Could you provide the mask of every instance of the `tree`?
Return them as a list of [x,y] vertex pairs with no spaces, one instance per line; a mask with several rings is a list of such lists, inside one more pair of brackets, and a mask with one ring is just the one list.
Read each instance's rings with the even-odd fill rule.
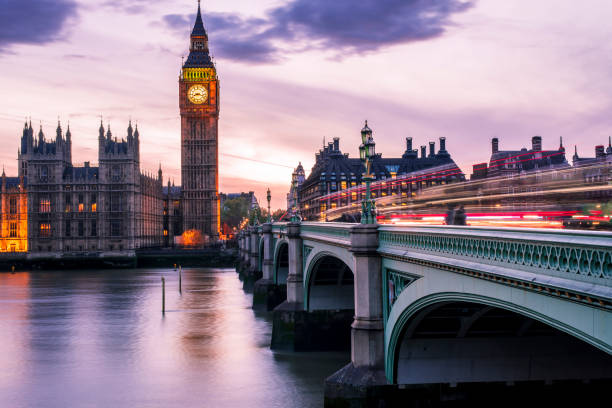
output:
[[225,200],[221,212],[221,223],[225,223],[231,228],[238,227],[243,219],[244,218],[249,216],[250,199],[244,197],[237,197],[237,198]]
[[[276,221],[280,220],[280,219],[286,212],[286,210],[282,209],[278,209],[272,212],[272,218]],[[287,216],[284,217],[287,218]]]

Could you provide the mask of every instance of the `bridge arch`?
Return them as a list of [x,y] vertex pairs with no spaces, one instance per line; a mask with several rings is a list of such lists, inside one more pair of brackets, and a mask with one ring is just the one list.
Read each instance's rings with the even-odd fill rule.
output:
[[283,238],[277,240],[274,250],[273,279],[274,283],[279,285],[286,284],[288,273],[289,257],[289,253],[288,240]]
[[[412,375],[410,371],[419,365],[418,351],[411,354],[410,346],[425,349],[425,341],[414,340],[415,334],[425,318],[439,311],[448,313],[448,309],[455,307],[474,309],[465,326],[455,324],[450,332],[441,335],[453,337],[452,341],[438,343],[434,348],[455,347],[453,355],[461,354],[456,338],[465,337],[478,320],[489,313],[499,313],[519,319],[526,323],[533,322],[540,328],[565,335],[564,344],[577,347],[589,357],[596,356],[595,362],[603,356],[606,365],[612,364],[612,318],[610,313],[604,310],[548,297],[541,294],[508,287],[453,274],[441,272],[437,275],[446,275],[446,279],[434,279],[426,277],[417,280],[403,290],[391,308],[385,330],[385,369],[388,380],[393,383],[407,383]],[[420,338],[433,338],[436,334],[427,328],[426,323]],[[427,366],[420,365],[419,381],[426,382],[422,369]],[[406,361],[402,357],[410,356],[412,367],[407,369]],[[404,340],[411,338],[410,345]],[[476,370],[471,366],[471,375]],[[455,382],[451,380],[438,382]],[[445,315],[437,318],[445,319]]]
[[351,265],[351,259],[326,250],[321,250],[308,257],[305,262],[304,285],[304,306],[306,311],[319,310],[345,310],[354,309],[354,274]]

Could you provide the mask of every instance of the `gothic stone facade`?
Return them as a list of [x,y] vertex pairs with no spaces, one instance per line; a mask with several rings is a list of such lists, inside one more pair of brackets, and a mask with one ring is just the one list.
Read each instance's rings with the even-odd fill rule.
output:
[[106,130],[100,123],[98,142],[98,166],[92,166],[88,161],[82,166],[73,166],[71,154],[71,133],[69,127],[64,135],[58,122],[55,140],[47,141],[41,128],[35,139],[31,123],[25,125],[18,154],[19,178],[25,181],[27,193],[27,236],[29,253],[44,256],[61,254],[83,256],[132,255],[137,248],[162,246],[163,240],[163,228],[162,174],[160,169],[156,177],[141,173],[139,154],[139,132],[129,124],[126,139],[113,138],[110,127]]
[[198,7],[197,17],[191,36],[189,56],[183,65],[179,80],[179,101],[181,120],[181,166],[182,188],[183,231],[197,231],[205,238],[213,241],[219,239],[220,211],[218,190],[218,130],[219,108],[219,82],[214,64],[209,54],[208,37],[204,27],[199,6]]
[[14,253],[27,251],[27,197],[23,178],[13,177],[7,177],[3,170],[1,181],[0,200],[0,253],[7,252]]

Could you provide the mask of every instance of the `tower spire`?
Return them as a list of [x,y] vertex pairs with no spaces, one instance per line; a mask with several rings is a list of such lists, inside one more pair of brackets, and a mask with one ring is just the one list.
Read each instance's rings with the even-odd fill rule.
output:
[[207,36],[206,31],[204,27],[203,20],[201,15],[201,11],[200,0],[198,0],[198,9],[196,19],[193,30],[191,36]]

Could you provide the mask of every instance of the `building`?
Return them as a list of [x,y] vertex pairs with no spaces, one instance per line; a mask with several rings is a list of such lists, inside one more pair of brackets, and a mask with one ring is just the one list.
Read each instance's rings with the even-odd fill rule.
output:
[[24,252],[28,251],[27,232],[27,196],[25,188],[24,180],[18,177],[7,177],[3,169],[1,181],[0,200],[0,253],[7,252]]
[[172,184],[168,181],[168,186],[163,188],[163,240],[166,247],[174,246],[178,243],[176,238],[181,236],[183,233],[183,225],[181,188]]
[[100,124],[98,138],[98,166],[86,162],[81,166],[72,164],[72,135],[68,126],[65,136],[58,122],[55,139],[47,140],[41,127],[35,138],[31,122],[24,126],[18,157],[18,179],[23,180],[27,199],[27,247],[30,253],[40,256],[73,255],[85,256],[130,255],[138,248],[162,246],[162,172],[160,168],[156,176],[143,174],[140,169],[139,143],[140,137],[138,129],[129,124],[126,137],[119,140],[111,134],[110,126],[106,129]]
[[573,156],[572,161],[573,166],[581,166],[597,164],[605,162],[612,162],[612,137],[609,137],[609,143],[606,149],[603,145],[599,145],[595,146],[595,157],[579,157],[576,145],[575,148],[575,152]]
[[559,148],[555,150],[543,150],[541,136],[532,136],[532,149],[523,148],[519,150],[499,150],[499,138],[493,138],[491,142],[492,152],[489,163],[481,163],[473,165],[473,172],[470,178],[475,180],[490,177],[519,174],[524,172],[540,170],[557,169],[568,167],[569,165],[565,157],[565,150],[561,138]]
[[197,16],[190,40],[190,53],[182,67],[179,79],[179,104],[181,120],[181,159],[183,231],[202,235],[205,239],[214,241],[219,238],[220,220],[220,210],[218,190],[218,130],[219,108],[219,81],[215,66],[209,54],[208,37],[204,27],[199,4]]
[[[359,158],[351,158],[340,150],[339,138],[335,138],[315,154],[315,163],[309,175],[299,188],[298,197],[301,216],[306,220],[325,220],[326,211],[340,207],[355,206],[354,213],[359,212],[359,207],[355,207],[364,197],[364,192],[359,189],[362,184],[363,164]],[[372,173],[377,181],[383,181],[378,190],[372,192],[373,198],[396,194],[410,196],[420,189],[430,186],[465,180],[464,176],[452,159],[446,148],[446,141],[444,137],[440,137],[440,148],[436,153],[434,141],[429,143],[429,153],[426,146],[421,146],[420,153],[412,147],[412,137],[406,139],[406,150],[400,158],[383,158],[380,153],[374,155],[372,162]],[[429,178],[419,178],[419,181],[398,183],[384,183],[385,180],[391,180],[439,166],[445,166],[443,172]]]
[[292,178],[290,190],[287,194],[287,211],[291,211],[294,206],[298,207],[298,193],[299,189],[305,180],[305,171],[300,161],[298,165],[292,174]]

